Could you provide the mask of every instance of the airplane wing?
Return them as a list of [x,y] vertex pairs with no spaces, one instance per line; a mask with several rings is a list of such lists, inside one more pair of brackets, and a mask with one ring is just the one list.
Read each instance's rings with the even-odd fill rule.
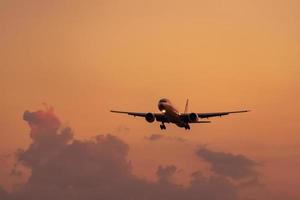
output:
[[131,112],[121,111],[111,110],[111,112],[116,113],[126,114],[131,115],[135,117],[137,116],[140,117],[145,117],[147,113],[137,112]]
[[230,114],[237,113],[242,113],[251,111],[249,110],[240,110],[242,111],[238,111],[222,112],[206,113],[197,113],[198,117],[201,118],[206,118],[215,117],[219,117]]
[[211,121],[191,121],[193,122],[188,122],[191,123],[211,123]]
[[[141,112],[131,112],[123,111],[111,110],[111,112],[116,113],[126,114],[136,117],[136,116],[139,117],[147,117],[145,116],[149,113]],[[163,113],[153,113],[154,116],[156,120],[162,122],[162,121],[164,122],[168,122],[168,120]]]

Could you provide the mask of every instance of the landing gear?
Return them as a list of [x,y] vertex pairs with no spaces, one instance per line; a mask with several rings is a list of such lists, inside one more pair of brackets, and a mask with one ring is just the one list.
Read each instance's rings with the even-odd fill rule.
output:
[[190,130],[190,128],[189,124],[186,124],[184,128],[186,129],[184,130]]
[[160,127],[161,130],[165,130],[166,128],[167,127],[163,124],[161,124]]

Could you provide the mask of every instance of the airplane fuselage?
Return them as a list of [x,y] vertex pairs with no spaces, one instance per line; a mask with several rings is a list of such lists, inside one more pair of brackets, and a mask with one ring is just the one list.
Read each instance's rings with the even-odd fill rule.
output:
[[170,122],[175,124],[180,127],[185,127],[189,128],[189,127],[188,123],[184,122],[180,116],[180,114],[179,112],[168,99],[160,99],[158,103],[158,108],[165,116],[167,120],[166,122],[168,123]]

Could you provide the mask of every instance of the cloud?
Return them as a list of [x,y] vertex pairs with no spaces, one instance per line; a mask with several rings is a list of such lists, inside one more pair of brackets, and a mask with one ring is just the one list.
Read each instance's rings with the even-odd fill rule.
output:
[[23,173],[22,171],[17,169],[17,165],[16,164],[12,170],[11,169],[10,175],[18,178],[22,177]]
[[7,200],[8,198],[8,194],[1,186],[0,189],[0,199],[3,200]]
[[211,170],[215,173],[219,175],[225,176],[238,180],[246,178],[250,178],[252,180],[257,180],[258,174],[255,168],[257,165],[257,163],[243,155],[235,155],[230,153],[218,152],[210,150],[205,147],[202,147],[196,151],[196,153],[199,157],[203,159],[211,165]]
[[159,140],[164,138],[165,137],[161,134],[153,134],[148,137],[145,137],[145,139],[152,141],[154,141]]
[[157,141],[165,139],[165,140],[174,141],[181,142],[185,142],[187,141],[183,138],[179,137],[166,136],[162,134],[153,134],[147,137],[145,137],[146,140],[153,141]]
[[[30,127],[30,135],[32,142],[28,148],[18,150],[16,156],[18,164],[25,166],[31,171],[31,174],[26,182],[13,189],[10,193],[0,190],[0,199],[9,200],[79,200],[83,199],[96,200],[100,199],[115,200],[123,199],[124,200],[138,199],[151,200],[155,199],[160,200],[180,200],[185,199],[194,200],[198,199],[213,200],[219,199],[226,200],[239,200],[239,188],[228,179],[220,173],[212,176],[205,176],[198,172],[192,173],[190,184],[186,186],[178,185],[172,182],[172,178],[177,171],[177,167],[173,165],[163,166],[159,165],[156,174],[159,181],[149,181],[138,177],[132,173],[132,168],[131,163],[127,158],[129,147],[125,142],[112,135],[98,135],[94,139],[86,140],[77,140],[73,138],[73,133],[70,127],[62,128],[60,121],[51,109],[44,111],[31,112],[26,111],[23,117],[28,123]],[[204,154],[202,149],[200,155]]]
[[240,199],[239,196],[237,189],[232,182],[231,182],[227,179],[221,176],[214,176],[216,175],[208,176],[204,176],[202,172],[198,171],[194,172],[192,175],[191,185],[189,189],[189,193],[195,198],[192,199],[197,199],[197,197],[193,195],[199,193],[205,194],[202,197],[202,199],[214,199],[212,200],[224,199],[223,197],[226,199],[232,199],[232,200],[236,199],[236,200]]
[[161,182],[170,182],[172,177],[175,173],[177,170],[176,166],[172,165],[168,165],[170,166],[162,167],[164,166],[159,166],[157,171],[156,174]]

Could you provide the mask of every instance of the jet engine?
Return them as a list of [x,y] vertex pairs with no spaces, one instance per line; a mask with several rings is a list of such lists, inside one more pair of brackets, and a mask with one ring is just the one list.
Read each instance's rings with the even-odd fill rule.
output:
[[189,121],[192,122],[198,121],[198,115],[195,113],[190,113],[188,116]]
[[150,123],[154,122],[155,121],[155,117],[153,113],[147,113],[145,116],[146,121]]

